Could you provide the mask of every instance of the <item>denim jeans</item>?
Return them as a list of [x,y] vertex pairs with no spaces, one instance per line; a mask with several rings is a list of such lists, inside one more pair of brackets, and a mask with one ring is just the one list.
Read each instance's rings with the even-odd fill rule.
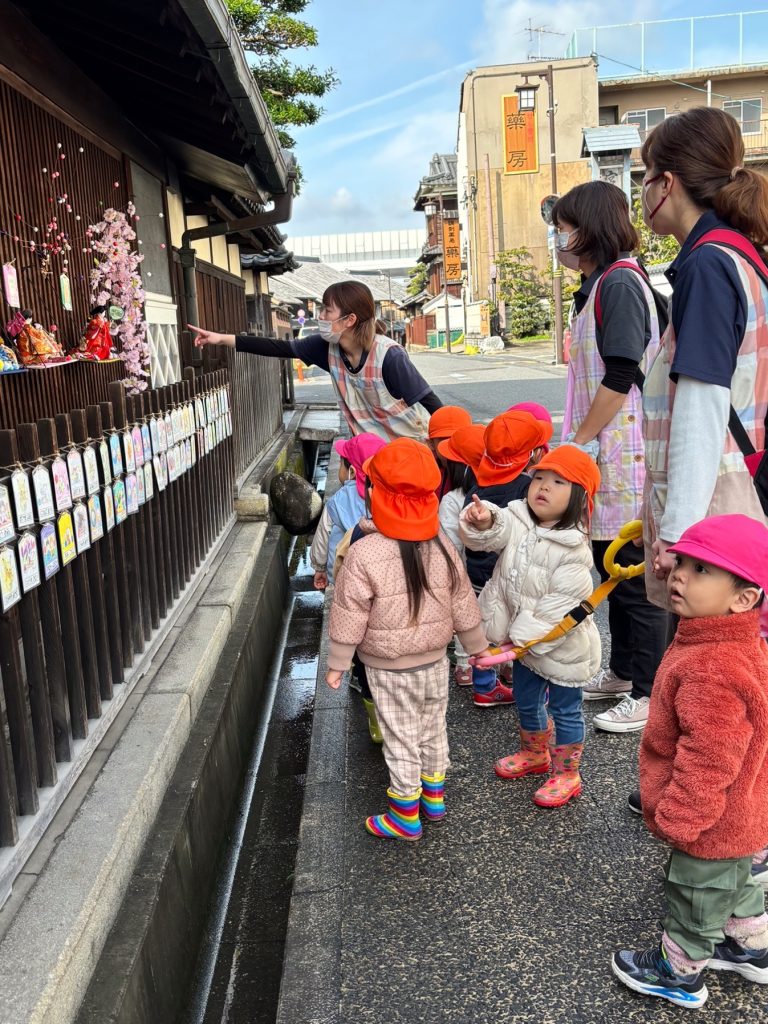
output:
[[[561,686],[547,680],[531,670],[521,662],[515,662],[513,673],[513,689],[519,716],[520,727],[527,731],[544,731],[547,727],[548,711],[554,722],[556,742],[561,745],[584,741],[585,725],[582,707],[582,688]],[[549,688],[548,707],[545,703],[545,695]]]
[[472,674],[472,684],[474,692],[479,693],[489,693],[495,688],[497,681],[497,677],[495,669],[491,668],[481,668],[473,667]]

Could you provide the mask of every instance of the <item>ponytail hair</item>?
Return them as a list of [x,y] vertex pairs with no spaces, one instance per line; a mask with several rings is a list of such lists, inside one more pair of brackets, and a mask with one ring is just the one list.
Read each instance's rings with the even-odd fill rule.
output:
[[717,216],[745,235],[758,247],[768,246],[768,180],[756,171],[743,166],[745,151],[742,135],[737,121],[723,110],[709,107],[695,107],[681,114],[669,117],[655,128],[646,138],[641,154],[645,166],[657,173],[668,171],[676,174],[689,197],[700,208],[714,210]]
[[409,625],[416,625],[425,593],[433,594],[430,585],[424,557],[425,545],[437,545],[448,566],[451,582],[451,588],[454,592],[459,582],[459,575],[453,560],[438,534],[429,541],[415,541],[397,540],[406,580],[410,616]]

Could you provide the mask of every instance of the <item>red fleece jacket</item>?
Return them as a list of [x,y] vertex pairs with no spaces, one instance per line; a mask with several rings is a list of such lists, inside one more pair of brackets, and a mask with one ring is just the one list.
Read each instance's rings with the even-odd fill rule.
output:
[[759,611],[746,613],[681,620],[673,643],[664,656],[656,676],[640,750],[640,779],[643,813],[649,829],[672,846],[702,860],[745,857],[768,845],[768,648],[759,635]]

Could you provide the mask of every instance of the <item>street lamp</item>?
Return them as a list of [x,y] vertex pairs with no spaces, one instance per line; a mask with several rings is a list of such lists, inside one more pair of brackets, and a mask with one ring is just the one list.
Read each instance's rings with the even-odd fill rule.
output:
[[[548,90],[548,105],[547,114],[549,118],[550,153],[552,194],[558,195],[555,125],[556,106],[554,99],[553,76],[553,65],[549,64],[545,72],[534,72],[526,73],[523,84],[515,87],[518,98],[518,108],[520,112],[531,112],[535,110],[537,85],[531,85],[528,80],[529,74],[547,82]],[[553,287],[555,311],[555,363],[560,364],[564,362],[563,343],[562,269],[556,261],[553,270]]]

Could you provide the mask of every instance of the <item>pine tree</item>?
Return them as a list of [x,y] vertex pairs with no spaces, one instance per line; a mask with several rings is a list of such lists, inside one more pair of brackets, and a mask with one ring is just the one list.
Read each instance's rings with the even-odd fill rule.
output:
[[409,283],[406,290],[407,296],[412,297],[418,295],[426,289],[428,277],[426,265],[419,263],[408,270]]
[[339,83],[333,68],[321,71],[314,65],[303,67],[295,65],[284,55],[287,50],[317,46],[317,30],[293,16],[305,10],[309,0],[264,0],[260,3],[249,0],[227,0],[227,4],[246,50],[257,58],[250,68],[276,127],[281,145],[287,148],[295,147],[295,138],[285,129],[291,126],[307,126],[317,122],[324,110],[310,98],[321,98]]

